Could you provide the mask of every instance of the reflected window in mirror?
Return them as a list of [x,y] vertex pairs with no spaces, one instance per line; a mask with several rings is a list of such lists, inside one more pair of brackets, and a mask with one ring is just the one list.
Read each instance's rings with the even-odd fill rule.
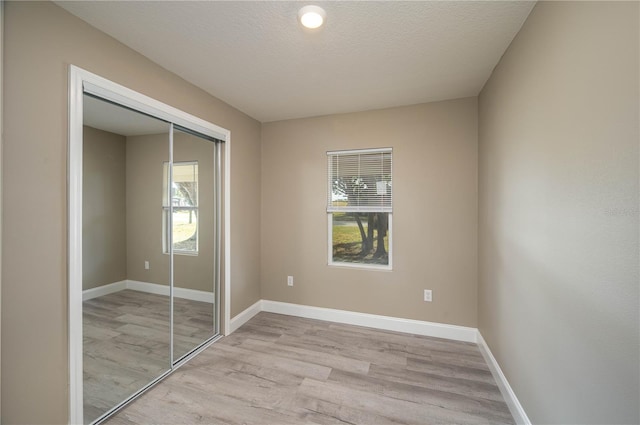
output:
[[164,254],[169,254],[168,219],[172,206],[173,214],[172,226],[173,250],[175,254],[198,255],[198,161],[187,161],[185,162],[173,162],[173,183],[169,192],[168,187],[170,183],[169,163],[164,163],[163,172],[163,249]]

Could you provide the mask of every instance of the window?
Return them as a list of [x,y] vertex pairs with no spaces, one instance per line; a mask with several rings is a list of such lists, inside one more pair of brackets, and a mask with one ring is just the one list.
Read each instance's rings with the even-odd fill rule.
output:
[[197,255],[198,251],[198,164],[196,160],[189,162],[174,162],[173,167],[173,183],[171,189],[170,205],[168,200],[169,192],[168,188],[172,178],[169,174],[169,163],[164,163],[163,205],[163,253],[169,253],[168,226],[168,219],[172,205],[173,215],[173,229],[172,233],[174,253],[192,255]]
[[327,205],[329,240],[329,265],[336,265],[391,269],[392,203],[392,148],[328,152],[328,188]]

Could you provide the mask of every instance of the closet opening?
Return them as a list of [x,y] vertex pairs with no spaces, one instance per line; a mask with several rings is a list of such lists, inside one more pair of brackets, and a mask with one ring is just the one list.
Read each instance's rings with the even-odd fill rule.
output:
[[229,131],[71,65],[70,71],[69,204],[69,292],[70,422],[86,424],[100,423],[197,354],[225,333],[229,312]]

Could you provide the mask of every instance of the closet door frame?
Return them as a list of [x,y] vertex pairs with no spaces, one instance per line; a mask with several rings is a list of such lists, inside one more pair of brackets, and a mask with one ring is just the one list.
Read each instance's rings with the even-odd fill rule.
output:
[[[88,93],[189,129],[224,142],[224,211],[221,225],[224,229],[224,289],[218,286],[216,298],[222,290],[222,305],[218,304],[218,310],[222,307],[220,335],[228,335],[230,330],[230,289],[231,273],[230,220],[231,216],[230,207],[231,142],[230,131],[130,89],[73,65],[69,66],[69,133],[68,156],[68,316],[69,380],[69,424],[83,424],[83,360],[82,295],[82,159],[83,94]],[[141,392],[153,385],[212,343],[215,338],[206,343],[183,360],[171,366],[170,370],[149,383]],[[126,400],[120,407],[131,400]]]

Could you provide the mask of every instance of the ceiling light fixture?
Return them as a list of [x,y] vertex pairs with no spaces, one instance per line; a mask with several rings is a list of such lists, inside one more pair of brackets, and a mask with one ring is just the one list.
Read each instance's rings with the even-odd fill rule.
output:
[[323,9],[318,6],[308,5],[301,8],[298,13],[298,17],[302,25],[307,28],[314,29],[319,27],[323,24],[326,17],[326,13]]

